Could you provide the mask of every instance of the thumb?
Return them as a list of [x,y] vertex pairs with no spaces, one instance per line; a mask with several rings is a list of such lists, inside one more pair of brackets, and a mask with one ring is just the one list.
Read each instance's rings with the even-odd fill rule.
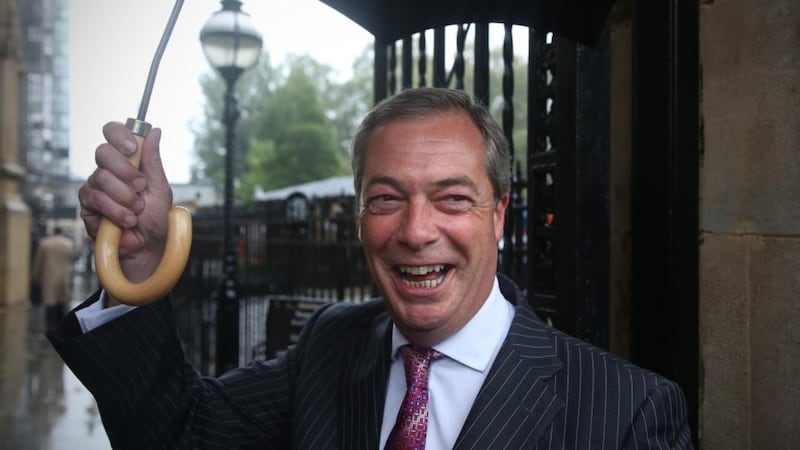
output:
[[149,190],[153,192],[160,193],[165,191],[169,192],[169,187],[163,166],[163,163],[160,154],[160,141],[162,132],[160,128],[153,128],[144,139],[140,164],[140,170],[146,179]]

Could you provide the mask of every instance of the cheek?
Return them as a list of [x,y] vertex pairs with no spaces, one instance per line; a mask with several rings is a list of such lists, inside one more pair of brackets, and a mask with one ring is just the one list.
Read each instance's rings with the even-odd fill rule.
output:
[[391,223],[379,217],[364,216],[359,222],[358,232],[359,239],[367,250],[374,250],[380,247],[388,240],[391,235],[392,231]]

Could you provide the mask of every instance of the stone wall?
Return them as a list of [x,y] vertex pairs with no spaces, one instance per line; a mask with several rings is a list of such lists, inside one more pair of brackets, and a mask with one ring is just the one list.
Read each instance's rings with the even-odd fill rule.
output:
[[19,43],[19,24],[17,15],[16,0],[0,0],[0,307],[7,305],[22,304],[28,301],[29,284],[31,219],[30,212],[21,195],[21,185],[25,171],[19,163],[19,86],[23,69]]
[[704,151],[701,162],[700,213],[702,241],[700,252],[700,329],[701,445],[703,449],[800,449],[800,3],[796,0],[703,0],[700,12],[700,43],[702,78],[702,116],[704,123]]

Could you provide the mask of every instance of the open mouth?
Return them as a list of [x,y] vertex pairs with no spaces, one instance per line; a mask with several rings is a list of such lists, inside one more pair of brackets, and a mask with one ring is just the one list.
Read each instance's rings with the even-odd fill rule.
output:
[[439,286],[443,281],[447,273],[452,267],[444,264],[434,264],[436,265],[414,266],[398,266],[397,269],[400,274],[400,280],[406,285],[413,288],[423,289],[431,289]]

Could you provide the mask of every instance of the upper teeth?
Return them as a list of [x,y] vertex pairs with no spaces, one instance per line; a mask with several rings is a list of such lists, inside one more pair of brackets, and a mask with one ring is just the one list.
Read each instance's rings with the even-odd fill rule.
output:
[[438,265],[422,266],[401,266],[400,269],[401,272],[413,275],[425,275],[429,273],[442,271],[446,267],[442,264],[436,264]]

